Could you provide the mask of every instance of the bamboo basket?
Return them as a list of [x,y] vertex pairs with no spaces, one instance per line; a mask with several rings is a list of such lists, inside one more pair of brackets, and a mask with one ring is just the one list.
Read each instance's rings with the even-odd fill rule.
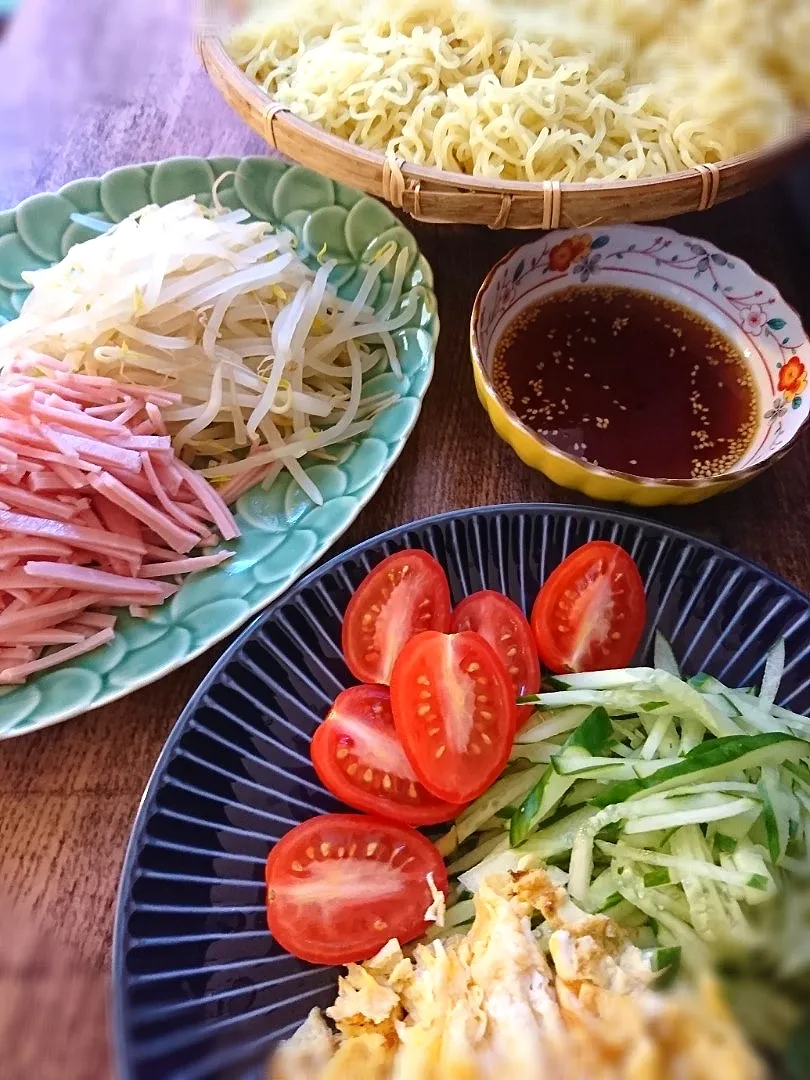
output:
[[228,28],[241,15],[242,0],[201,0],[195,30],[196,47],[206,72],[229,106],[274,148],[287,157],[333,179],[376,196],[424,223],[485,225],[493,229],[549,229],[656,220],[695,211],[703,211],[748,192],[773,179],[804,148],[810,145],[810,126],[807,122],[766,150],[736,157],[723,163],[642,180],[579,183],[503,181],[465,175],[388,158],[380,152],[363,149],[313,126],[270,98],[256,82],[243,73],[225,50]]

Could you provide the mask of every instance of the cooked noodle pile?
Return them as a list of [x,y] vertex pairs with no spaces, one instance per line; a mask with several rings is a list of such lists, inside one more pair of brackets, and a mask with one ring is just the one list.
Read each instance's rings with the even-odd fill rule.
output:
[[275,98],[302,117],[353,143],[451,171],[501,179],[612,180],[656,176],[758,149],[781,135],[810,107],[810,6],[809,0],[548,0],[505,4],[452,0],[262,0],[250,21],[234,29],[229,46],[232,57]]

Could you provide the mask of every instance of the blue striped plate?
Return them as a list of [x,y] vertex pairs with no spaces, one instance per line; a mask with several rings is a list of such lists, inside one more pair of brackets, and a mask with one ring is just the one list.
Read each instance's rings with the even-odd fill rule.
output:
[[810,599],[765,570],[729,552],[655,523],[605,511],[561,506],[525,505],[487,508],[445,514],[393,530],[340,555],[305,578],[257,619],[225,654],[189,703],[165,746],[143,801],[126,857],[116,919],[113,966],[120,1073],[124,1080],[216,1080],[261,1076],[272,1042],[293,1032],[311,1009],[334,999],[337,970],[300,963],[280,949],[266,930],[263,873],[268,848],[290,827],[317,813],[342,809],[320,785],[309,762],[308,742],[334,696],[352,682],[340,652],[341,615],[353,590],[370,567],[398,548],[414,546],[428,549],[447,569],[454,601],[481,587],[502,590],[528,610],[540,583],[570,550],[597,537],[620,543],[633,555],[646,582],[649,618],[638,660],[650,661],[654,629],[664,632],[687,673],[706,670],[732,685],[749,685],[761,676],[765,654],[777,637],[786,637],[788,661],[779,702],[802,713],[810,710]]

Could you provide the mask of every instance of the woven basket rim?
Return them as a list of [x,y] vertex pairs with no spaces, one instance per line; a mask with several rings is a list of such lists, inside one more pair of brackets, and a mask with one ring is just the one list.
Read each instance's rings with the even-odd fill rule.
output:
[[[275,106],[272,124],[291,129],[324,145],[324,149],[382,170],[387,159],[383,151],[364,148],[325,130],[293,113],[289,108],[275,101],[257,82],[244,73],[227,51],[222,32],[210,26],[197,30],[197,48],[207,73],[211,64],[215,65],[241,98],[252,103],[257,110],[265,112]],[[492,195],[537,198],[548,185],[548,181],[503,180],[453,172],[433,166],[421,165],[397,158],[403,176],[411,180],[443,189]],[[744,173],[753,168],[763,167],[785,155],[810,145],[810,113],[797,123],[797,130],[783,135],[763,148],[733,157],[712,166],[721,178]],[[559,182],[558,186],[564,197],[600,191],[626,195],[655,188],[663,193],[666,189],[679,187],[685,182],[693,183],[702,170],[698,168],[687,168],[673,173],[635,179]]]

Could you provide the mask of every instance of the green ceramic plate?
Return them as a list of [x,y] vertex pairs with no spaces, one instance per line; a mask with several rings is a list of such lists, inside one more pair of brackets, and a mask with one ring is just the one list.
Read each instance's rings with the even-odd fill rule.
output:
[[[144,621],[121,615],[115,640],[99,651],[64,665],[0,696],[0,738],[27,733],[112,701],[163,676],[226,636],[278,595],[331,546],[369,500],[396,459],[416,421],[432,372],[438,326],[431,271],[413,237],[381,203],[299,167],[268,158],[186,158],[116,169],[99,178],[73,181],[54,194],[38,194],[0,215],[0,320],[14,319],[27,293],[20,272],[58,262],[72,245],[95,234],[70,220],[76,212],[115,222],[148,203],[163,204],[191,194],[210,204],[212,184],[223,173],[233,173],[218,186],[220,200],[232,208],[245,207],[257,218],[290,227],[299,239],[299,252],[316,266],[315,254],[324,248],[340,263],[332,278],[342,296],[354,295],[364,275],[358,264],[391,239],[413,251],[406,285],[421,286],[422,300],[410,325],[393,334],[405,378],[400,382],[384,369],[370,374],[364,394],[396,387],[401,398],[378,417],[369,432],[336,448],[336,463],[302,462],[324,495],[324,504],[316,507],[284,473],[266,493],[257,488],[239,499],[236,516],[243,534],[231,546],[236,555],[223,566],[190,579],[169,602]],[[385,301],[390,278],[385,271],[369,302],[381,308]]]

